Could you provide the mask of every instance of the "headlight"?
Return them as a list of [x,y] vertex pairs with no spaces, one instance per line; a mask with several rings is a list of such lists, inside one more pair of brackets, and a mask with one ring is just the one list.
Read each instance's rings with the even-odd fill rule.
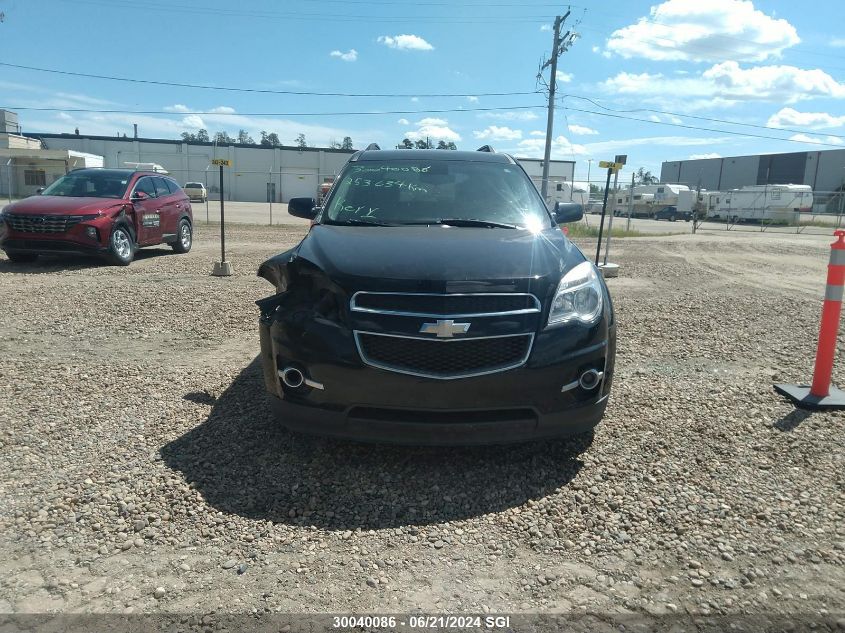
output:
[[595,321],[602,312],[602,287],[597,270],[591,262],[585,261],[572,269],[561,279],[553,300],[548,321],[549,326],[575,320],[587,323]]

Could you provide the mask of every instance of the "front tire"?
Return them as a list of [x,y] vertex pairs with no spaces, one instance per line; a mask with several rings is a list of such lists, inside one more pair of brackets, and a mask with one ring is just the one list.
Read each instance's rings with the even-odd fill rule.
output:
[[109,241],[108,258],[112,264],[124,266],[128,265],[134,260],[135,248],[134,240],[131,233],[127,227],[123,225],[118,225],[113,228]]
[[177,239],[172,245],[173,250],[177,253],[186,253],[190,251],[192,244],[192,226],[188,220],[183,218],[180,222],[177,231]]
[[35,253],[27,253],[17,252],[11,251],[13,252],[6,252],[7,257],[14,263],[31,263],[36,261],[39,255]]

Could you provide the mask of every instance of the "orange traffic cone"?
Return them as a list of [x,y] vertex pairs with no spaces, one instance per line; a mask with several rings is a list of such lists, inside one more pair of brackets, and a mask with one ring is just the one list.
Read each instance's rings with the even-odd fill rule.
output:
[[845,283],[845,231],[839,229],[833,233],[838,239],[832,244],[824,302],[812,386],[779,384],[774,385],[775,390],[795,402],[798,407],[810,409],[845,409],[845,392],[831,385],[831,378],[835,355]]

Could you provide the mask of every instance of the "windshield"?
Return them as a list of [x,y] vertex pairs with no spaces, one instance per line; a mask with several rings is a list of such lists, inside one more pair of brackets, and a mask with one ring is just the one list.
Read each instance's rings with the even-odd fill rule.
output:
[[[518,165],[480,161],[438,160],[423,160],[407,159],[350,163],[342,174],[326,207],[325,216],[326,223],[339,223],[384,225],[435,224],[445,220],[470,220],[537,229],[551,227],[551,222],[546,207],[533,184]],[[478,223],[447,222],[459,226],[473,226]]]
[[102,171],[104,172],[70,173],[60,178],[43,191],[41,195],[72,197],[122,198],[126,190],[129,180],[128,176],[124,174]]
[[188,182],[190,183],[186,183],[185,187],[188,188],[201,188],[203,187],[202,183]]

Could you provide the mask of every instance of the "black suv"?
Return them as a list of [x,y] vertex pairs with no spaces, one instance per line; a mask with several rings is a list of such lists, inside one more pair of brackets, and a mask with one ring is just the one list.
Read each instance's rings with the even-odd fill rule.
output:
[[607,405],[614,369],[616,324],[609,294],[599,271],[562,232],[557,224],[581,219],[581,206],[557,204],[551,213],[522,167],[510,156],[489,151],[367,150],[353,154],[320,208],[310,197],[290,200],[289,213],[315,221],[308,234],[296,247],[264,262],[257,273],[275,286],[277,293],[259,301],[261,353],[265,382],[273,408],[284,426],[304,432],[416,444],[462,444],[504,442],[588,432],[599,422]]

